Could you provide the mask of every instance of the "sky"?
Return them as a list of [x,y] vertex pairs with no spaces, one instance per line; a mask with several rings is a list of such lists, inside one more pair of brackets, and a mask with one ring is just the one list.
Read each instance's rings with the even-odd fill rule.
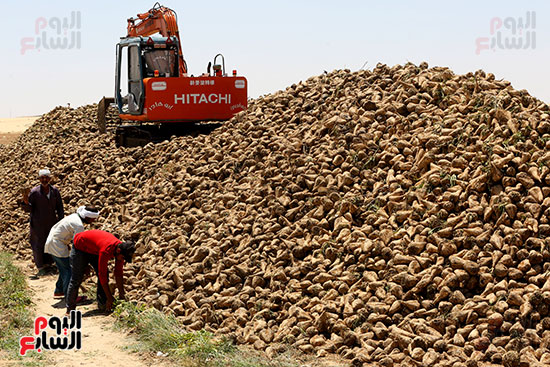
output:
[[[207,64],[219,53],[224,54],[227,71],[235,70],[248,79],[248,95],[253,98],[272,93],[319,74],[337,69],[372,69],[379,63],[390,65],[427,62],[431,66],[447,66],[459,75],[481,69],[511,82],[514,88],[527,90],[532,95],[550,104],[550,1],[454,1],[286,0],[268,1],[234,0],[186,1],[166,0],[161,4],[176,10],[184,54],[190,73],[197,75],[206,71]],[[20,0],[3,4],[4,14],[0,28],[4,37],[0,61],[3,78],[0,90],[0,118],[40,115],[59,105],[74,107],[98,102],[104,96],[114,96],[115,47],[120,37],[126,36],[127,19],[150,9],[154,4],[154,0],[110,1],[66,1]],[[57,48],[51,47],[51,40],[60,41]],[[64,20],[67,24],[67,33],[63,28]]]

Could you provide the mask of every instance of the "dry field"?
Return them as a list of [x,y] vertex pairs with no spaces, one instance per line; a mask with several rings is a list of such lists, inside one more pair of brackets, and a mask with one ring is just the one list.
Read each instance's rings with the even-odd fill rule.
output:
[[28,117],[6,118],[0,118],[0,144],[7,144],[12,142],[16,140],[19,135],[34,123],[38,116],[32,116]]

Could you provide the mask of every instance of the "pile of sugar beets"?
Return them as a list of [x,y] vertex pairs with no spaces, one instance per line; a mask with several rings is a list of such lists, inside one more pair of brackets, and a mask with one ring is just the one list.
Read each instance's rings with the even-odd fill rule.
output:
[[177,316],[188,330],[205,329],[232,336],[237,343],[250,345],[272,356],[291,346],[318,356],[338,354],[354,365],[474,366],[492,363],[515,367],[550,363],[550,238],[550,111],[548,105],[482,71],[458,76],[447,68],[408,64],[391,67],[379,64],[371,71],[338,70],[311,78],[270,95],[250,101],[249,108],[207,135],[174,137],[165,142],[133,148],[115,147],[112,132],[100,134],[96,126],[95,104],[74,109],[59,107],[44,115],[13,144],[0,147],[0,219],[0,247],[29,260],[28,217],[15,203],[22,188],[36,183],[37,169],[48,166],[54,174],[68,214],[87,202],[101,207],[101,218],[96,227],[139,241],[134,263],[126,267],[128,298]]

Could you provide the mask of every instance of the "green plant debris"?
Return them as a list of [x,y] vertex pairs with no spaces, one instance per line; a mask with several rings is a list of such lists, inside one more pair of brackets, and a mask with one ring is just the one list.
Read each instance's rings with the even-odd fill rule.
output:
[[[41,366],[46,364],[46,358],[43,354],[39,354],[32,350],[27,352],[25,356],[19,356],[19,339],[23,336],[29,336],[33,334],[33,323],[32,304],[30,292],[26,282],[25,276],[20,269],[13,264],[12,255],[0,251],[0,313],[2,316],[0,319],[0,365]],[[10,362],[6,361],[6,357]]]
[[113,315],[116,319],[115,328],[122,329],[129,329],[137,339],[137,344],[131,347],[134,351],[149,352],[164,356],[174,362],[179,366],[196,367],[294,367],[301,365],[299,357],[292,354],[292,349],[270,360],[259,352],[237,348],[229,338],[218,337],[205,330],[190,332],[185,331],[175,316],[165,314],[155,309],[133,304],[125,301],[117,302]]

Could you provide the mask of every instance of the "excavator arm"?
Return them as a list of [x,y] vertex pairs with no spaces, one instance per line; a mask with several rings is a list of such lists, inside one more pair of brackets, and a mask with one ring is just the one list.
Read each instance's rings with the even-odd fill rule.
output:
[[141,36],[145,37],[150,36],[156,33],[160,33],[164,37],[176,36],[179,50],[179,75],[184,76],[187,72],[186,64],[183,57],[183,53],[181,45],[181,41],[177,24],[177,15],[172,9],[162,6],[158,2],[146,13],[137,14],[137,18],[129,18],[127,27],[128,33],[127,37],[134,37]]

